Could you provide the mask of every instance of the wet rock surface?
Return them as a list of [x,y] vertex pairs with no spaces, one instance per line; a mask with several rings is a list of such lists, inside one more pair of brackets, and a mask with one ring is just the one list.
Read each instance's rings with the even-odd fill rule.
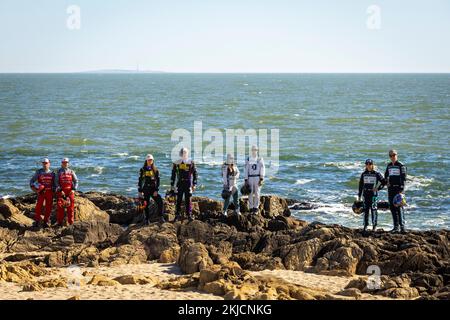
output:
[[[76,195],[80,204],[78,217],[72,226],[40,229],[32,227],[27,219],[33,215],[35,195],[31,195],[17,198],[0,200],[0,253],[4,257],[0,261],[0,278],[6,281],[18,282],[22,279],[32,280],[28,270],[20,266],[26,265],[40,268],[68,266],[78,264],[94,267],[103,265],[134,264],[155,260],[167,263],[176,262],[187,276],[174,282],[158,283],[160,287],[175,288],[189,286],[230,299],[359,299],[363,293],[367,293],[398,299],[450,299],[450,234],[449,230],[423,231],[412,231],[405,234],[394,234],[381,231],[365,234],[358,230],[336,225],[327,225],[319,223],[307,223],[291,216],[290,207],[294,201],[274,196],[261,197],[260,214],[255,215],[245,211],[246,205],[242,206],[242,215],[234,215],[230,210],[228,217],[221,216],[222,202],[202,197],[194,197],[194,213],[196,220],[173,222],[173,203],[166,203],[168,222],[153,222],[147,225],[142,222],[142,215],[136,212],[133,199],[118,195],[90,192]],[[275,281],[256,279],[247,272],[265,270],[293,270],[325,275],[348,276],[359,275],[358,279],[350,281],[346,289],[334,296]],[[124,278],[116,279],[90,279],[97,285],[115,285],[145,282],[145,278]],[[34,283],[27,285],[26,290],[41,290],[47,286],[58,284]],[[155,218],[156,212],[151,206],[151,213]]]

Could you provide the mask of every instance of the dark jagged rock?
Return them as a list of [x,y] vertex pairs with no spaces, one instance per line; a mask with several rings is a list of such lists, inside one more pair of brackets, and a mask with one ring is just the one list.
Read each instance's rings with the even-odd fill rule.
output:
[[189,274],[197,272],[207,268],[208,267],[213,265],[213,261],[209,256],[208,251],[205,246],[201,243],[191,240],[187,240],[182,244],[178,260],[178,264],[183,272]]
[[[75,196],[74,217],[75,221],[95,221],[93,220],[109,222],[110,216],[106,212],[102,210],[80,192],[77,192]],[[33,221],[35,206],[37,198],[36,193],[23,196],[11,200],[15,208],[20,214],[15,214],[16,217],[20,217],[20,222],[26,226],[24,227],[30,227]],[[52,205],[52,212],[50,218],[52,223],[56,223],[56,201],[54,201]],[[20,229],[24,229],[23,225]],[[7,226],[11,227],[12,225]]]
[[61,234],[62,237],[68,236],[72,236],[75,243],[79,243],[88,244],[97,243],[105,241],[109,241],[113,244],[121,234],[123,230],[119,225],[107,223],[100,221],[77,221],[72,225],[64,229]]
[[320,205],[314,203],[304,202],[299,202],[295,203],[291,203],[289,208],[292,210],[304,211],[307,210],[312,210],[316,209],[320,207]]
[[[357,230],[338,225],[327,225],[320,223],[307,223],[290,216],[289,208],[293,201],[271,196],[262,197],[260,209],[262,214],[256,215],[246,212],[246,201],[241,199],[243,215],[222,216],[222,202],[202,197],[194,197],[195,221],[168,222],[164,223],[156,222],[145,225],[139,222],[142,216],[137,214],[133,205],[133,199],[121,196],[92,192],[78,195],[87,203],[86,207],[108,214],[112,223],[102,220],[101,216],[86,214],[91,217],[100,217],[83,221],[78,221],[72,226],[60,229],[54,228],[35,230],[24,225],[19,226],[10,217],[32,214],[33,196],[2,200],[0,210],[4,227],[0,229],[0,253],[7,254],[10,261],[28,260],[53,266],[65,266],[75,263],[82,263],[86,265],[136,263],[152,260],[164,262],[178,262],[184,272],[191,273],[210,268],[213,263],[221,265],[234,264],[248,270],[279,269],[299,270],[330,275],[359,275],[367,278],[368,268],[378,266],[382,276],[382,285],[377,289],[369,289],[368,280],[362,278],[349,283],[347,290],[342,292],[342,296],[368,292],[395,298],[446,299],[450,296],[450,232],[446,230],[424,231],[412,231],[406,234],[393,234],[382,231],[364,234]],[[173,219],[174,203],[166,203],[169,220]],[[215,290],[215,285],[209,285],[208,290]],[[119,224],[129,226],[124,229]]]
[[14,204],[14,202],[9,199],[0,199],[0,226],[6,227],[12,229],[16,229],[23,230],[29,228],[33,224],[33,220],[28,217],[21,212]]
[[79,195],[88,199],[92,202],[99,208],[104,211],[109,215],[111,223],[115,223],[123,225],[127,225],[132,223],[138,221],[141,215],[136,212],[134,201],[133,199],[124,196],[113,194],[107,194],[96,192],[88,192]]

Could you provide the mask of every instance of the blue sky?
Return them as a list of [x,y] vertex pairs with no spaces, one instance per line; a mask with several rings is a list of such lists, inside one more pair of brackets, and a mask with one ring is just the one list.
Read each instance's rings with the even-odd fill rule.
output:
[[[163,1],[143,0],[0,0],[0,72],[69,72],[102,69],[135,69],[138,63],[141,69],[175,72],[450,72],[450,0],[417,1],[413,0],[342,0],[338,1],[324,0],[309,1],[291,0],[167,0]],[[81,10],[81,30],[69,30],[65,22],[69,16],[66,11],[69,5],[78,5]],[[369,29],[366,24],[369,15],[366,11],[370,5],[377,5],[381,10],[379,30]]]

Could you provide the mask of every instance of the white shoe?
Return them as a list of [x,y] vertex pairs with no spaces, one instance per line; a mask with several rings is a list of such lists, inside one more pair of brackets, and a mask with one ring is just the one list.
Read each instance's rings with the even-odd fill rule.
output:
[[223,211],[223,216],[226,217],[228,217],[228,215],[226,211],[224,213]]
[[241,214],[240,211],[235,211],[234,213],[238,216],[242,215]]

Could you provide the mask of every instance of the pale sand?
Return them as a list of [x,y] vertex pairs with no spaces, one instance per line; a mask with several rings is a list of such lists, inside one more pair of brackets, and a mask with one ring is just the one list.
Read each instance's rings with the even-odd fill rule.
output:
[[[22,291],[22,285],[0,281],[0,300],[23,300],[32,298],[36,300],[59,299],[67,299],[76,295],[83,300],[144,300],[222,300],[222,297],[200,292],[196,290],[182,291],[163,290],[156,288],[151,284],[143,285],[128,285],[108,286],[86,285],[79,286],[70,284],[68,288],[46,288],[42,291],[26,292]],[[148,263],[144,264],[89,268],[85,267],[67,268],[53,268],[53,275],[44,277],[41,279],[55,278],[62,276],[69,279],[81,279],[86,283],[91,279],[93,274],[100,274],[112,278],[123,275],[138,275],[149,276],[160,281],[178,277],[183,274],[176,264]],[[280,270],[267,270],[259,272],[251,272],[254,276],[274,277],[296,284],[315,289],[324,290],[331,294],[335,294],[343,289],[353,278],[312,274],[298,271]],[[363,294],[362,299],[383,299],[383,297]],[[82,275],[85,271],[89,272],[84,276]]]
[[[75,285],[69,285],[69,288],[46,288],[42,291],[26,292],[21,291],[23,286],[18,284],[0,281],[0,300],[25,300],[31,298],[35,300],[64,300],[77,295],[81,300],[221,300],[224,298],[196,291],[175,291],[163,290],[156,288],[151,284],[143,285],[130,285],[108,286],[86,285],[79,286]],[[44,277],[41,279],[54,278],[60,275],[70,279],[83,279],[86,283],[92,278],[92,274],[100,274],[112,278],[123,275],[143,275],[157,278],[163,280],[182,275],[180,270],[176,265],[172,264],[148,263],[149,264],[129,265],[122,265],[110,267],[84,268],[55,268],[55,275]],[[86,270],[90,274],[85,276],[82,275]]]
[[[336,294],[344,289],[351,280],[359,278],[358,276],[351,277],[322,275],[311,273],[306,273],[301,271],[283,270],[263,270],[265,271],[251,272],[254,276],[259,276],[277,278],[293,284],[299,285],[310,288],[327,291],[332,294]],[[369,299],[370,300],[390,300],[392,299],[382,296],[363,293],[360,299],[363,300]]]

